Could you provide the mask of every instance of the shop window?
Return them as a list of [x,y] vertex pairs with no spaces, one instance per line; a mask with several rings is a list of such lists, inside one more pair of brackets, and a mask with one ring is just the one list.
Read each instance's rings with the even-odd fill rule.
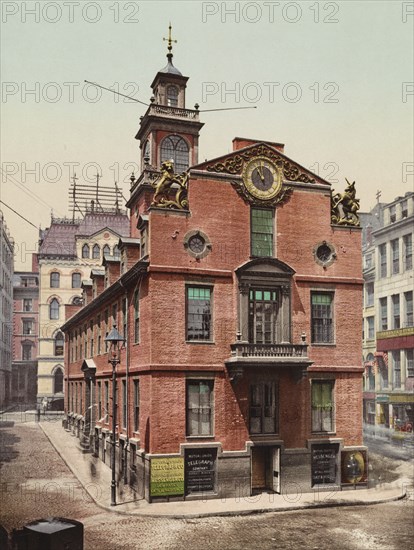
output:
[[187,311],[186,317],[187,323],[187,335],[186,337],[188,341],[211,341],[211,301],[212,289],[208,287],[186,287],[187,295],[186,305]]
[[250,387],[250,434],[273,433],[278,433],[277,416],[277,384],[273,381],[268,382],[263,382],[252,384]]
[[180,173],[186,171],[189,166],[189,148],[185,140],[177,135],[168,136],[161,142],[161,163],[165,161],[173,160],[174,164],[174,173]]
[[334,294],[331,292],[311,292],[311,312],[312,320],[311,324],[312,336],[312,343],[334,343],[333,314],[333,302]]
[[206,436],[213,435],[213,380],[187,380],[187,436]]
[[255,257],[273,257],[273,211],[264,209],[252,208],[251,211],[251,255]]
[[334,409],[333,396],[334,382],[332,381],[313,380],[311,387],[312,394],[311,398],[312,406],[312,432],[334,432]]

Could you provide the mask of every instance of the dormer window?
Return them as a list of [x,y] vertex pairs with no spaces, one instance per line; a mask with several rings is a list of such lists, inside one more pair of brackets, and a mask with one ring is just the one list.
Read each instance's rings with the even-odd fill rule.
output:
[[110,255],[111,251],[110,247],[108,246],[110,245],[105,245],[103,248],[103,256],[108,255]]
[[167,160],[173,160],[174,164],[174,171],[177,173],[181,173],[188,169],[189,165],[189,149],[188,145],[184,139],[176,135],[165,137],[161,144],[161,163]]
[[97,244],[96,243],[93,247],[93,250],[92,255],[93,259],[99,259],[100,257],[100,246]]
[[167,105],[172,107],[176,107],[178,104],[178,90],[176,86],[170,85],[167,89]]

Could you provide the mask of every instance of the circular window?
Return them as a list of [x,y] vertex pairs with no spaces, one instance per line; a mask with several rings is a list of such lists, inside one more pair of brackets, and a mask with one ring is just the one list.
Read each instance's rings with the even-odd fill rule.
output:
[[188,246],[191,251],[196,254],[200,254],[204,251],[205,247],[205,239],[199,234],[198,234],[191,236],[188,242]]
[[205,258],[210,251],[212,247],[208,238],[206,234],[199,230],[195,230],[187,233],[184,238],[184,247],[191,256],[197,259]]
[[318,243],[314,248],[313,252],[315,260],[318,264],[324,267],[328,267],[327,266],[332,264],[336,257],[336,255],[334,247],[325,241],[321,242],[323,243]]

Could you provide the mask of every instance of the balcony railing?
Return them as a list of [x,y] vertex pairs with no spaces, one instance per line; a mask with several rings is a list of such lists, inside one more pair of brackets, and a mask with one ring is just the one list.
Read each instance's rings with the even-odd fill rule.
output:
[[272,344],[262,344],[238,342],[231,345],[232,355],[233,357],[254,358],[308,358],[307,352],[308,344],[292,344],[288,343]]
[[176,107],[159,105],[157,104],[151,104],[146,114],[154,115],[163,116],[169,117],[174,116],[186,119],[199,120],[199,111],[197,110],[184,109]]

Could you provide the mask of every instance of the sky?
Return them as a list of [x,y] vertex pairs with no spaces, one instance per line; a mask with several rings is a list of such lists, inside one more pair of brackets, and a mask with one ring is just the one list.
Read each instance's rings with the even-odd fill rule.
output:
[[1,203],[0,207],[16,244],[15,270],[31,270],[31,253],[37,250],[38,228],[48,227],[51,218],[69,216],[69,181],[75,171],[80,182],[91,183],[99,170],[102,185],[112,186],[116,180],[128,199],[131,171],[139,172],[139,143],[134,138],[146,106],[84,83],[88,80],[148,103],[151,96],[150,84],[157,72],[166,65],[168,25],[172,24],[174,64],[188,79],[186,102],[189,109],[198,103],[201,110],[246,107],[252,108],[201,113],[200,162],[231,152],[233,138],[237,136],[284,143],[286,155],[331,182],[335,191],[343,191],[347,179],[355,181],[363,212],[375,206],[377,190],[381,190],[381,201],[388,202],[414,188],[413,137],[413,36],[414,2],[365,0],[280,2],[116,1],[1,1],[1,176],[0,200],[33,224],[28,223]]

